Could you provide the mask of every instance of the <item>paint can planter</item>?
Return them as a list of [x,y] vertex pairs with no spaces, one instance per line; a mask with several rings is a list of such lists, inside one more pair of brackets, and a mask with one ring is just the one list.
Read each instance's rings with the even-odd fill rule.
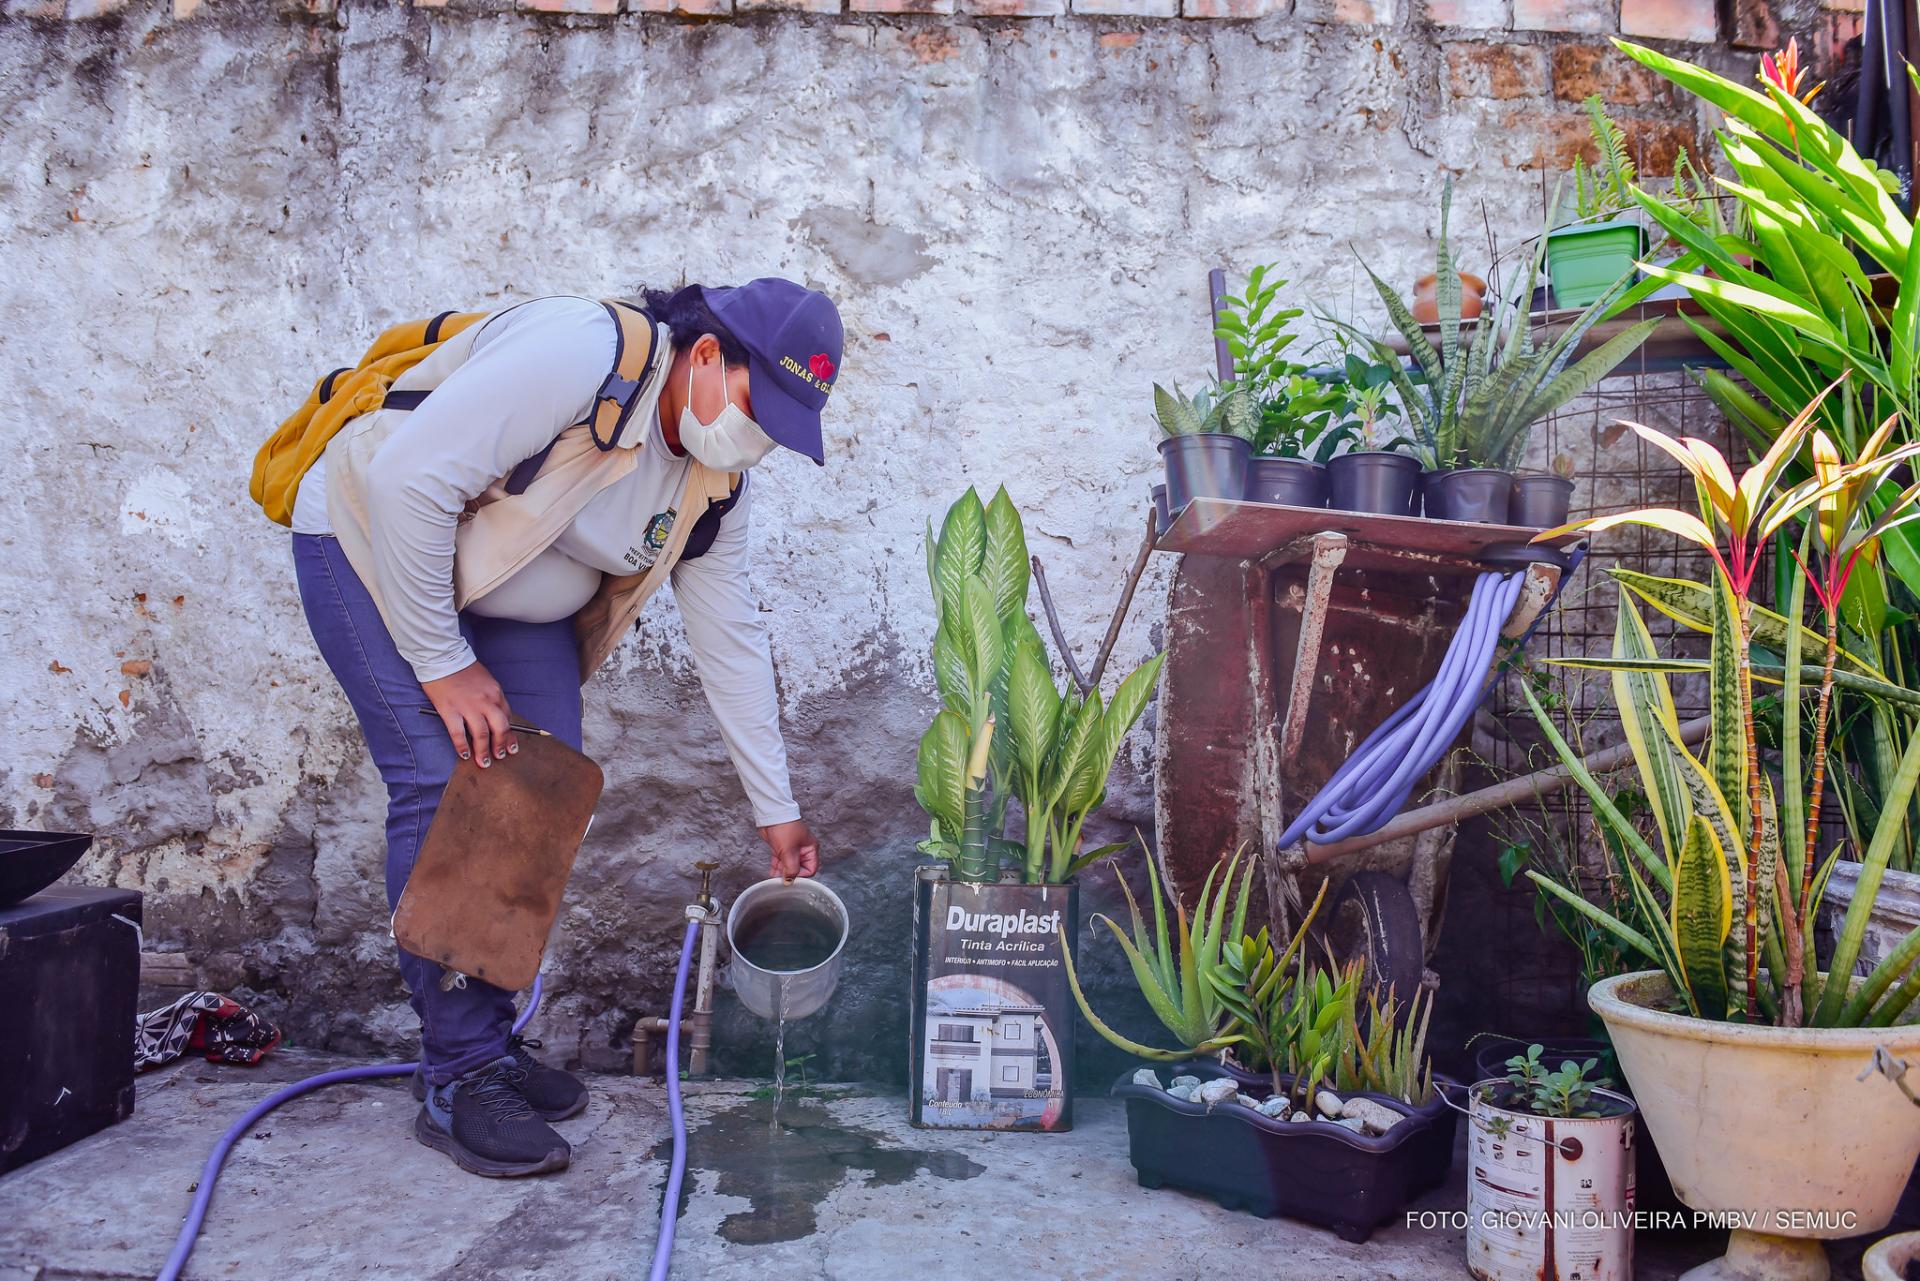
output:
[[1674,998],[1669,980],[1658,971],[1641,971],[1603,980],[1589,989],[1588,1002],[1603,1019],[1651,1135],[1659,1144],[1676,1193],[1691,1209],[1719,1214],[1741,1224],[1730,1232],[1727,1254],[1687,1274],[1690,1279],[1741,1278],[1747,1281],[1821,1281],[1830,1274],[1821,1240],[1876,1232],[1890,1221],[1920,1150],[1920,1113],[1897,1084],[1868,1069],[1879,1049],[1910,1061],[1920,1057],[1920,1027],[1795,1029],[1710,1021],[1665,1012]]
[[1175,519],[1191,499],[1198,497],[1240,500],[1245,497],[1251,446],[1244,438],[1224,433],[1198,433],[1162,439],[1158,447],[1165,466],[1168,510]]
[[1568,522],[1575,482],[1564,477],[1547,474],[1516,475],[1513,482],[1508,517],[1511,524],[1536,529],[1554,529]]
[[1424,479],[1423,498],[1426,517],[1480,524],[1504,525],[1509,523],[1509,510],[1514,478],[1511,472],[1491,468],[1468,468],[1427,473]]
[[1594,1099],[1607,1114],[1596,1118],[1551,1118],[1498,1105],[1506,1082],[1497,1078],[1478,1082],[1470,1093],[1467,1251],[1469,1272],[1480,1281],[1535,1281],[1542,1276],[1597,1281],[1632,1281],[1636,1111],[1632,1099],[1608,1090],[1595,1090]]
[[1384,451],[1359,451],[1335,456],[1327,465],[1329,484],[1329,505],[1336,509],[1370,514],[1389,515],[1409,514],[1417,501],[1415,495],[1421,474],[1418,462],[1410,456]]
[[1624,278],[1637,275],[1635,264],[1646,252],[1646,231],[1633,219],[1621,218],[1602,222],[1574,224],[1548,232],[1546,257],[1555,305],[1560,308],[1585,307],[1598,300]]
[[[1382,1135],[1364,1135],[1325,1119],[1302,1122],[1275,1120],[1237,1103],[1204,1104],[1175,1098],[1159,1087],[1134,1082],[1132,1068],[1116,1081],[1111,1093],[1126,1102],[1130,1156],[1140,1186],[1181,1188],[1207,1195],[1224,1207],[1267,1217],[1284,1217],[1329,1227],[1348,1242],[1364,1242],[1375,1228],[1399,1217],[1408,1203],[1444,1182],[1452,1161],[1455,1126],[1452,1109],[1438,1096],[1419,1109],[1386,1095],[1353,1091],[1407,1117]],[[1264,1099],[1272,1091],[1267,1077],[1239,1072],[1212,1060],[1199,1059],[1154,1068],[1165,1081],[1184,1074],[1207,1080],[1233,1076],[1247,1095]]]
[[910,1120],[915,1127],[1060,1132],[1070,1129],[1075,1004],[1067,981],[1064,955],[1077,942],[1077,885],[1032,885],[1014,881],[975,883],[952,880],[943,866],[917,868],[913,925],[912,1016],[910,1020]]
[[[1507,1059],[1525,1055],[1531,1044],[1543,1045],[1542,1061],[1555,1067],[1566,1061],[1599,1060],[1601,1073],[1619,1083],[1621,1074],[1610,1043],[1603,1038],[1577,1037],[1537,1037],[1528,1039],[1499,1036],[1482,1036],[1473,1039],[1476,1080],[1505,1076]],[[1664,1214],[1681,1212],[1684,1208],[1675,1195],[1657,1146],[1643,1126],[1636,1131],[1634,1149],[1636,1208],[1643,1212]],[[1632,1095],[1627,1088],[1619,1092]]]
[[1250,460],[1244,497],[1248,501],[1270,504],[1315,508],[1327,506],[1328,470],[1324,465],[1303,459],[1261,457]]

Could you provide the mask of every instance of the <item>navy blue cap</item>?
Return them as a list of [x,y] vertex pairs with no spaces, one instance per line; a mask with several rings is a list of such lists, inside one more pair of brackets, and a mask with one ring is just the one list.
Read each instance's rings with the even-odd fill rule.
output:
[[835,305],[825,295],[781,278],[759,278],[738,287],[704,287],[701,293],[708,306],[750,355],[750,392],[755,422],[777,443],[824,464],[821,414],[830,396],[842,357],[843,327]]

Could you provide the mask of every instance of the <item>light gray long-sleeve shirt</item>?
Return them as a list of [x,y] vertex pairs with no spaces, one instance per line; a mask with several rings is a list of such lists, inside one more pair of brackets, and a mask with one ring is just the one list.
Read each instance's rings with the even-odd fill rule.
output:
[[[476,661],[459,630],[453,595],[454,533],[463,505],[582,419],[614,360],[615,324],[599,303],[582,298],[548,298],[521,305],[484,324],[470,355],[389,437],[374,457],[368,495],[373,568],[396,646],[422,682],[449,676]],[[677,563],[669,577],[700,679],[760,827],[800,817],[789,783],[768,637],[748,582],[749,489],[725,516],[712,545],[701,557]],[[654,414],[633,472],[594,496],[550,548],[468,608],[483,616],[541,623],[572,616],[593,596],[604,573],[633,574],[651,566],[666,538],[691,460],[668,451]],[[292,527],[300,533],[329,533],[323,461],[308,471],[296,496]]]

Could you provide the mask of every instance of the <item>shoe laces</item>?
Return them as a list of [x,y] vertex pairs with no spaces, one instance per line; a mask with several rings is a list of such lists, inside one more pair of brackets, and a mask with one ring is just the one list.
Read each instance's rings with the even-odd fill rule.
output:
[[544,1045],[541,1040],[513,1034],[508,1038],[508,1051],[517,1066],[518,1079],[523,1081],[533,1069],[542,1066],[528,1051],[535,1049],[543,1049]]
[[524,1099],[518,1087],[519,1080],[524,1079],[524,1073],[510,1070],[502,1066],[467,1084],[466,1088],[470,1097],[496,1122],[506,1122],[531,1118],[535,1115]]

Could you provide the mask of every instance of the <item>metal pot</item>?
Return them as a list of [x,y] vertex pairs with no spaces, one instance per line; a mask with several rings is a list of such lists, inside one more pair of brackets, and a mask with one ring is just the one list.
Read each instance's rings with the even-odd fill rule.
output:
[[835,989],[843,964],[850,919],[843,901],[830,889],[811,877],[791,881],[773,878],[753,884],[736,898],[726,918],[726,938],[732,954],[728,972],[732,989],[748,1009],[763,1017],[790,1020],[804,1017],[823,1007]]
[[1553,475],[1516,475],[1513,484],[1509,513],[1510,524],[1536,529],[1552,529],[1567,523],[1575,483],[1570,479]]
[[1371,514],[1394,515],[1408,514],[1414,503],[1413,495],[1421,474],[1418,462],[1410,456],[1384,451],[1359,451],[1336,456],[1327,463],[1331,506],[1337,509]]
[[1487,1096],[1504,1083],[1498,1078],[1478,1082],[1470,1092],[1467,1252],[1469,1272],[1481,1281],[1535,1281],[1541,1277],[1578,1277],[1595,1281],[1632,1281],[1636,1111],[1632,1099],[1608,1090],[1594,1090],[1595,1107],[1610,1114],[1591,1118],[1545,1117],[1495,1104]]
[[1240,500],[1245,495],[1251,446],[1244,438],[1224,433],[1198,433],[1166,438],[1158,447],[1165,463],[1168,510],[1175,519],[1191,499],[1198,497]]
[[1328,490],[1327,467],[1304,459],[1262,457],[1251,459],[1245,485],[1245,499],[1254,502],[1312,508],[1326,507]]
[[1426,474],[1423,493],[1426,516],[1432,518],[1482,524],[1504,525],[1508,523],[1509,509],[1514,479],[1512,473],[1492,468],[1466,468]]

